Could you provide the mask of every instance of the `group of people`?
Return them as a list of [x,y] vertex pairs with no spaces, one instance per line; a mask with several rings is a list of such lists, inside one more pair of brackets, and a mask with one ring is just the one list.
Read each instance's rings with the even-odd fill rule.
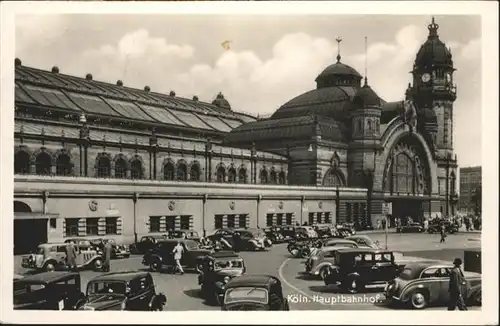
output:
[[[66,264],[69,270],[76,271],[78,268],[77,257],[80,253],[79,249],[73,241],[69,241],[66,246]],[[102,249],[103,259],[102,270],[109,273],[111,262],[110,264],[113,247],[109,241],[105,241]]]

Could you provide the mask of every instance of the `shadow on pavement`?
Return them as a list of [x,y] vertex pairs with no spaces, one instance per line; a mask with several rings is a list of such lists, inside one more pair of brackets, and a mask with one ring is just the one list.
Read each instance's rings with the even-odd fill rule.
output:
[[322,280],[318,277],[315,277],[308,274],[297,274],[299,275],[295,276],[295,279],[303,280],[314,281]]
[[188,290],[184,290],[183,293],[188,296],[188,297],[193,298],[200,300],[202,300],[204,305],[209,306],[214,306],[210,304],[203,298],[202,298],[200,289],[190,289]]

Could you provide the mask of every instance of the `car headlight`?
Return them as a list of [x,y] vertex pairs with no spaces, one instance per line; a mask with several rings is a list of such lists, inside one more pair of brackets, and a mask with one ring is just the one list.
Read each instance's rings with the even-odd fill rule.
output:
[[225,276],[227,277],[224,277],[224,283],[228,283],[230,281],[230,277],[229,276]]

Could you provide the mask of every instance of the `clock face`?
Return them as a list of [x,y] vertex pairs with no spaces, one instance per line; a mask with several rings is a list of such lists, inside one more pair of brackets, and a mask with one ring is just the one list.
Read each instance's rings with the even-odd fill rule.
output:
[[431,77],[429,73],[424,73],[422,76],[422,81],[426,83],[430,81]]

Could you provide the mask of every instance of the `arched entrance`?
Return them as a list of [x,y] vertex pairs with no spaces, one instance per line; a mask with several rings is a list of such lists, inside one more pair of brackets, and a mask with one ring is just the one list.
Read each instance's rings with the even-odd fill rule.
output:
[[417,138],[410,135],[406,135],[401,138],[391,150],[386,162],[386,167],[384,172],[383,187],[384,192],[389,195],[392,203],[392,217],[398,217],[404,220],[409,216],[415,221],[422,221],[424,214],[424,200],[429,196],[431,189],[430,169],[427,156],[423,146]]
[[42,243],[46,243],[48,239],[47,230],[47,225],[48,219],[42,214],[34,213],[29,205],[21,201],[14,201],[13,205],[14,207],[14,232],[13,236],[14,246],[14,254],[24,254],[37,249],[37,246]]

